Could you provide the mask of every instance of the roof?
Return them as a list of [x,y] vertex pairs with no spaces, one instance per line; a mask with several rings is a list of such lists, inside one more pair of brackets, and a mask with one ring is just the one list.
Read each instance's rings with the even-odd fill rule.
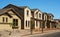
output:
[[17,14],[21,14],[20,15],[24,20],[24,9],[29,7],[25,6],[18,6],[20,7],[10,4],[6,6],[2,9],[7,8],[12,8],[17,12],[19,13]]
[[42,12],[44,14],[48,14],[46,12]]
[[0,10],[0,15],[7,13],[9,10],[13,10],[21,19],[23,19],[20,14],[16,12],[13,8],[5,8]]
[[47,13],[47,15],[52,15],[53,17],[55,16],[51,13]]
[[33,8],[35,9],[31,9],[31,10],[33,13],[37,10],[41,12],[38,8]]
[[60,19],[53,19],[56,21],[60,21]]
[[24,20],[24,9],[26,8],[30,8],[27,6],[17,6],[10,4],[6,6],[2,9],[7,8],[12,8],[17,12],[19,13],[17,14],[21,14],[20,15]]
[[30,8],[27,6],[20,6],[18,7],[23,9],[26,8]]

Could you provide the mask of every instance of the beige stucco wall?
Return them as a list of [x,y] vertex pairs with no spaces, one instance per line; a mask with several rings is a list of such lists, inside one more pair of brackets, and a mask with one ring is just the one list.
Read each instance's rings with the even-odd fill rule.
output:
[[[32,18],[31,14],[31,10],[29,8],[25,8],[24,11],[24,29],[30,29],[30,25],[29,27],[26,27],[26,21],[31,21],[31,16]],[[27,9],[29,11],[28,13],[28,17],[27,14]],[[27,24],[28,24],[28,23],[27,22]]]
[[[44,14],[44,20],[47,20],[47,14]],[[46,17],[46,18],[45,19],[45,17]]]
[[[7,18],[6,17],[8,18],[8,22],[6,23],[13,23],[13,19],[18,19],[18,25],[20,30],[21,28],[21,19],[17,16],[11,11],[7,12],[13,17],[11,19],[9,16],[5,15],[1,15],[0,18],[0,23],[4,23],[3,22],[2,16],[3,17]],[[7,30],[12,29],[12,26],[9,24],[0,24],[0,29],[5,30],[3,29]],[[13,14],[13,15],[12,16],[12,14]]]

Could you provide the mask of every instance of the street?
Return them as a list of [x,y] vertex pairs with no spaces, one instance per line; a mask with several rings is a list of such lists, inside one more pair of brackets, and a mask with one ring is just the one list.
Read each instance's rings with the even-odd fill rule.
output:
[[40,35],[36,36],[31,36],[34,37],[60,37],[60,32],[55,32],[57,33],[48,34],[41,36]]

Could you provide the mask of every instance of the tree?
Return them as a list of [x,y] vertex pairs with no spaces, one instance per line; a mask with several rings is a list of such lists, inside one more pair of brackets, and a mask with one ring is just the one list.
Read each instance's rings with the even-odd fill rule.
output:
[[34,26],[34,22],[32,20],[31,23],[30,29],[31,35],[33,32]]

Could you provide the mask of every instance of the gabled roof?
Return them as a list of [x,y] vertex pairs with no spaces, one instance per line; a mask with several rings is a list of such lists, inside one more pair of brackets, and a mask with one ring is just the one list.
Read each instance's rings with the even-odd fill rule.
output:
[[24,18],[24,9],[26,8],[30,8],[27,6],[17,6],[10,4],[6,6],[2,9],[7,8],[13,8],[22,18],[23,20]]
[[0,15],[7,13],[8,13],[9,10],[15,11],[14,12],[19,18],[23,19],[19,13],[17,12],[12,8],[5,8],[0,10]]
[[48,15],[52,15],[53,17],[55,16],[51,13],[47,13]]
[[20,7],[10,4],[6,6],[2,9],[7,8],[13,8],[24,20],[24,9],[28,7],[26,6],[18,6]]
[[36,8],[37,9],[31,9],[32,12],[35,12],[36,10],[40,10]]

